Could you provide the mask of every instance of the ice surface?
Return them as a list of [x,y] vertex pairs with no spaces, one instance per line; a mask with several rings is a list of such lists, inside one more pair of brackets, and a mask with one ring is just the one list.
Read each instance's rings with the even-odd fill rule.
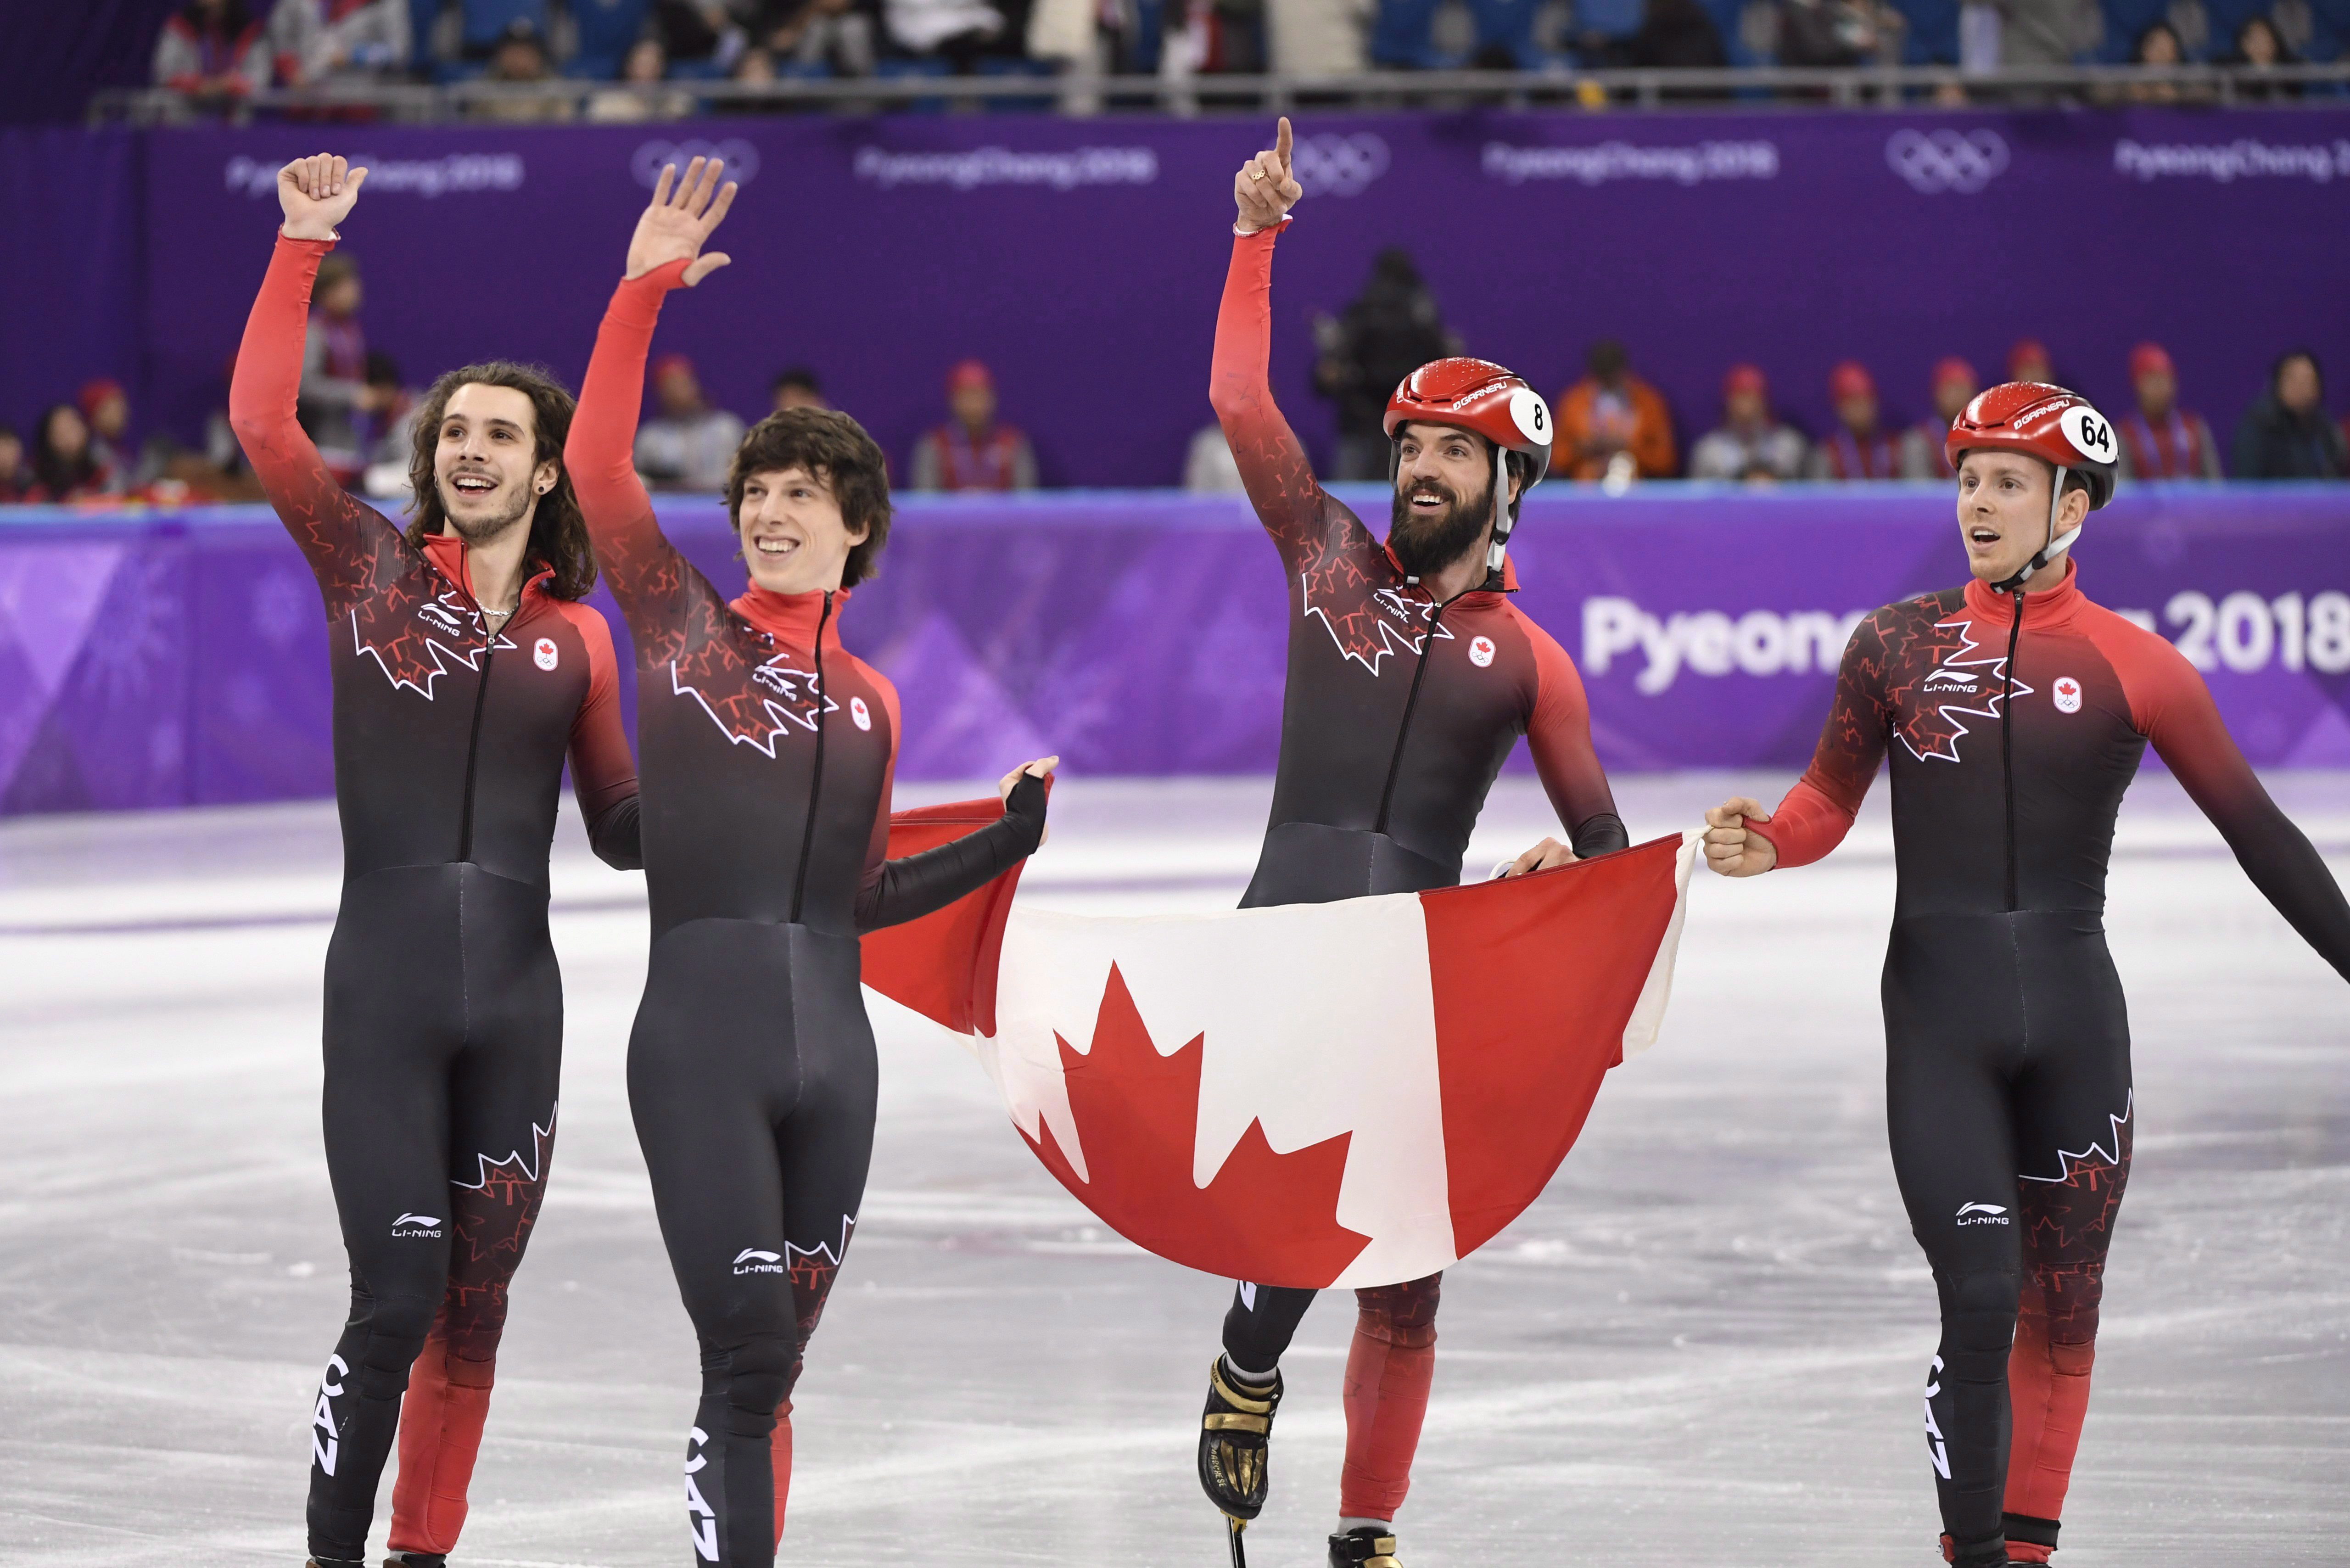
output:
[[[1659,1047],[1617,1073],[1547,1197],[1447,1281],[1435,1397],[1401,1536],[1409,1564],[1929,1564],[1939,1560],[1918,1397],[1934,1335],[1931,1283],[1905,1225],[1884,1147],[1877,973],[1893,887],[1880,792],[1851,844],[1823,867],[1736,886],[1699,875],[1672,1011]],[[319,976],[339,867],[328,806],[10,822],[0,838],[0,1563],[298,1564],[309,1397],[341,1317],[345,1282],[317,1136]],[[2148,775],[2126,809],[2109,923],[2137,1035],[2137,1159],[2110,1272],[2097,1387],[2059,1562],[2066,1568],[2350,1563],[2350,995],[2268,909],[2168,778]],[[1220,1564],[1222,1530],[1191,1475],[1200,1393],[1228,1287],[1148,1257],[1098,1229],[1025,1152],[973,1062],[920,1022],[877,1002],[885,1084],[870,1195],[797,1399],[798,1460],[785,1563]],[[518,1282],[462,1564],[684,1564],[679,1470],[696,1369],[626,1111],[621,1060],[644,962],[640,880],[596,865],[567,818],[555,885],[570,1019],[562,1123],[546,1209]],[[1265,783],[1070,784],[1024,896],[1069,909],[1227,908],[1247,877],[1268,792]],[[1314,1564],[1335,1511],[1347,1301],[1317,1305],[1291,1356],[1268,1514],[1248,1537],[1261,1568]],[[1733,785],[1773,797],[1783,778],[1627,780],[1623,813],[1640,836],[1678,829]],[[2350,778],[2302,774],[2272,781],[2337,867],[2350,872]],[[1513,778],[1496,792],[1471,874],[1549,828],[1539,795]]]

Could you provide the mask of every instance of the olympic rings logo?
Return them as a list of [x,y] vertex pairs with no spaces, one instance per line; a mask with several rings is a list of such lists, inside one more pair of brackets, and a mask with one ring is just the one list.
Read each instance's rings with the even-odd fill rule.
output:
[[2007,145],[1998,134],[1986,129],[1965,133],[1946,129],[1925,133],[1911,128],[1896,131],[1887,142],[1886,154],[1889,167],[1921,194],[1951,192],[1971,194],[1981,191],[2007,168],[2011,158]]
[[679,141],[653,140],[641,144],[631,156],[630,168],[635,180],[649,190],[656,186],[663,166],[674,163],[681,173],[693,157],[720,158],[724,164],[723,177],[739,184],[747,184],[758,174],[761,160],[755,145],[737,137],[715,142],[695,140]]
[[1388,146],[1378,135],[1366,132],[1347,136],[1322,133],[1297,141],[1293,150],[1293,171],[1307,194],[1327,194],[1347,197],[1357,196],[1388,171],[1391,160]]

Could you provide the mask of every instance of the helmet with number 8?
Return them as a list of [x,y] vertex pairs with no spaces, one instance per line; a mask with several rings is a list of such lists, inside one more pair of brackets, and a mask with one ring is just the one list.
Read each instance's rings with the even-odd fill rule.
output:
[[[1494,450],[1494,525],[1488,562],[1498,572],[1519,507],[1508,499],[1508,476],[1513,457],[1522,478],[1519,499],[1546,474],[1553,442],[1554,421],[1547,402],[1522,378],[1491,361],[1458,357],[1430,361],[1402,379],[1388,400],[1382,426],[1391,442],[1399,442],[1401,428],[1411,422],[1456,427],[1483,437]],[[1389,463],[1391,478],[1399,462],[1399,444]]]
[[2059,535],[2056,531],[2067,475],[2081,475],[2092,512],[2108,504],[2115,493],[2118,446],[2114,426],[2084,397],[2051,384],[2012,381],[1987,389],[1973,398],[1952,423],[1946,440],[1946,457],[1955,471],[1970,450],[2012,451],[2038,458],[2053,466],[2048,541],[2015,577],[1995,587],[2002,592],[2021,583],[2076,541],[2078,527]]

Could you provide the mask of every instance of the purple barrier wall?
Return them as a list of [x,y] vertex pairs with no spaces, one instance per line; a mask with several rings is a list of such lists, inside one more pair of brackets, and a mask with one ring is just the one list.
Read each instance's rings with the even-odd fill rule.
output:
[[[148,421],[198,433],[267,257],[278,162],[330,144],[377,166],[347,241],[367,271],[369,336],[416,380],[489,354],[538,359],[576,379],[652,175],[663,157],[718,148],[747,183],[722,239],[736,265],[669,307],[660,347],[695,356],[715,397],[742,413],[762,410],[775,370],[807,362],[901,462],[916,432],[942,417],[941,372],[967,354],[997,367],[1008,418],[1029,428],[1053,484],[1175,483],[1189,435],[1203,424],[1211,327],[1227,253],[1231,172],[1268,134],[1260,119],[920,116],[728,119],[651,127],[253,127],[109,133],[68,157],[54,136],[0,135],[16,211],[42,214],[0,243],[0,293],[44,303],[0,330],[0,419],[69,390],[104,342]],[[1782,405],[1816,431],[1826,425],[1826,369],[1849,354],[1873,365],[1895,423],[1922,417],[1931,362],[1956,351],[1995,379],[2015,337],[2043,337],[2068,384],[2119,403],[2128,348],[2148,336],[2171,346],[2187,398],[2227,437],[2279,350],[2300,342],[2350,368],[2350,313],[2339,308],[2341,255],[2350,249],[2350,109],[2001,114],[1500,114],[1301,117],[1298,162],[1310,193],[1277,266],[1275,377],[1284,406],[1319,451],[1329,412],[1309,391],[1310,318],[1353,297],[1379,246],[1411,248],[1470,350],[1517,367],[1549,392],[1573,377],[1592,337],[1617,334],[1675,404],[1685,441],[1714,420],[1723,366],[1750,358],[1772,372]],[[131,249],[144,278],[105,289],[80,264]],[[115,336],[129,327],[149,358],[134,365]],[[71,267],[73,288],[34,286]]]
[[[847,640],[899,684],[908,727],[899,772],[908,779],[991,776],[1021,758],[1057,750],[1074,773],[1159,774],[1269,771],[1277,743],[1287,610],[1275,558],[1242,503],[1161,494],[1083,493],[1019,503],[917,501],[904,506],[880,579],[858,590],[844,619]],[[0,813],[154,806],[320,795],[332,788],[328,685],[317,595],[305,565],[265,510],[229,509],[136,521],[56,521],[33,513],[0,526]],[[1849,622],[1877,603],[1964,578],[1947,495],[1937,486],[1733,492],[1659,485],[1618,501],[1572,492],[1538,493],[1517,535],[1523,607],[1575,655],[1589,688],[1599,754],[1616,770],[1800,764],[1810,755]],[[2263,766],[2350,765],[2350,487],[2140,487],[2095,519],[2082,550],[2085,587],[2096,598],[2160,628],[2200,664],[2245,753]],[[743,581],[720,508],[696,500],[665,508],[665,523],[703,570],[730,592]],[[626,630],[599,590],[624,652]]]

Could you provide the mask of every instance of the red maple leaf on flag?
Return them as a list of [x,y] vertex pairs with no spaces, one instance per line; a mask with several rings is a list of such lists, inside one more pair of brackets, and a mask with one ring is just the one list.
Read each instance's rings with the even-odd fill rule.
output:
[[1090,1179],[1078,1177],[1047,1125],[1029,1143],[1042,1163],[1078,1199],[1119,1233],[1159,1256],[1222,1277],[1296,1287],[1326,1287],[1371,1240],[1337,1224],[1335,1211],[1352,1134],[1343,1134],[1287,1154],[1274,1152],[1259,1121],[1253,1121],[1205,1189],[1192,1180],[1204,1037],[1195,1037],[1173,1055],[1159,1055],[1119,971],[1112,965],[1089,1053],[1081,1054],[1056,1034],[1071,1107]]

